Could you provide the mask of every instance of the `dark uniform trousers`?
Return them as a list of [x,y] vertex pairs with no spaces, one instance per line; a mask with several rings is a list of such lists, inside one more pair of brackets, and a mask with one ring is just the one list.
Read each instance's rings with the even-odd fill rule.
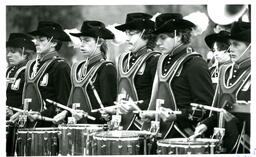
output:
[[[101,102],[105,107],[114,105],[114,101],[116,100],[117,90],[117,72],[115,67],[112,62],[106,61],[104,60],[102,55],[97,55],[89,59],[89,63],[84,62],[80,62],[76,68],[72,65],[72,90],[69,99],[69,105],[71,108],[72,103],[81,103],[78,109],[82,109],[90,115],[97,119],[94,121],[84,118],[78,121],[78,123],[99,124],[103,124],[107,122],[104,120],[99,112],[92,113],[91,110],[100,109],[100,105],[93,91],[92,87],[88,81],[91,81],[95,89],[99,96]],[[77,81],[74,78],[76,74],[78,77],[78,72],[84,64],[88,64],[83,71],[84,75],[77,80],[83,81],[88,76],[86,75],[92,74],[87,81],[83,82],[79,88],[85,88],[86,95],[80,92],[74,92],[76,87],[78,87]],[[88,102],[84,102],[84,99],[90,100]],[[81,93],[82,95],[81,97],[76,99]],[[95,70],[91,73],[89,73],[90,70]],[[100,66],[97,68],[94,66]],[[67,116],[71,116],[70,114]]]
[[[58,110],[57,111],[56,107],[46,101],[46,99],[49,99],[67,106],[68,97],[70,92],[71,87],[70,72],[70,67],[68,63],[59,57],[57,52],[51,52],[39,60],[39,62],[38,71],[45,64],[47,64],[49,60],[53,60],[48,67],[47,66],[41,78],[39,81],[38,85],[39,93],[44,102],[42,105],[41,115],[44,116],[52,118],[56,115]],[[53,123],[39,120],[38,119],[36,127],[49,127],[53,125]],[[30,76],[33,72],[32,68],[34,64],[32,63],[31,67],[27,67],[27,69]],[[24,89],[24,93],[29,92]]]

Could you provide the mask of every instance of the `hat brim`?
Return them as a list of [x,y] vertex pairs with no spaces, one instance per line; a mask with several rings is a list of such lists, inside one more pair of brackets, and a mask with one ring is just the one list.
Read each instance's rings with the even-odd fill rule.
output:
[[250,44],[251,40],[251,30],[247,30],[242,32],[236,33],[234,33],[227,37],[230,38],[228,39],[235,40],[245,42],[249,42]]
[[50,29],[39,29],[41,30],[37,30],[27,33],[33,36],[42,36],[51,37],[49,38],[53,37],[53,39],[56,39],[62,41],[71,41],[70,37],[63,31],[61,30],[54,30],[54,31]]
[[36,49],[35,44],[31,41],[21,39],[17,38],[18,39],[8,40],[6,43],[6,47],[21,48],[25,47],[24,48],[26,49],[36,51]]
[[140,30],[147,29],[154,30],[154,22],[150,20],[140,19],[136,20],[134,20],[129,22],[115,27],[117,29],[124,32],[124,31],[129,30]]
[[181,19],[182,20],[178,20],[174,21],[170,20],[166,22],[155,31],[152,33],[157,34],[163,33],[174,32],[172,31],[179,29],[177,30],[182,29],[191,29],[191,31],[193,27],[195,27],[197,26],[193,23],[187,20]]
[[70,35],[77,37],[83,36],[87,36],[96,38],[99,37],[105,39],[114,39],[114,35],[110,30],[101,28],[102,29],[92,29],[79,33],[70,33]]
[[207,45],[210,49],[213,48],[214,41],[215,42],[219,42],[228,43],[228,36],[223,36],[219,34],[213,34],[209,35],[205,37],[205,41]]

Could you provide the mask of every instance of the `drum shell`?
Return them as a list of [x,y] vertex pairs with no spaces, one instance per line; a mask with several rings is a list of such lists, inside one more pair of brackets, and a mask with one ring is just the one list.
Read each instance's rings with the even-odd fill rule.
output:
[[34,128],[32,129],[18,129],[17,134],[17,141],[16,152],[18,156],[55,156],[59,154],[59,148],[58,144],[59,144],[58,138],[58,134],[59,132],[57,128]]
[[7,156],[14,156],[15,150],[16,136],[17,136],[16,134],[17,130],[17,126],[16,126],[13,124],[9,124],[7,125],[6,126],[6,150]]
[[103,131],[104,127],[104,125],[98,124],[70,124],[68,125],[61,125],[58,127],[60,131],[59,136],[59,154],[62,155],[92,155],[92,137],[94,133],[101,131]]
[[214,150],[217,142],[218,142],[218,140],[212,139],[196,139],[198,140],[194,142],[190,142],[191,144],[188,143],[185,138],[174,138],[172,139],[166,139],[157,141],[157,154],[167,155],[174,154],[214,154]]
[[[149,133],[144,133],[140,131],[109,131],[105,132],[97,133],[93,136],[93,145],[92,149],[93,155],[145,155],[150,153],[151,138]],[[135,135],[133,136],[129,136],[129,133]],[[122,136],[117,137],[118,134]],[[128,136],[124,135],[128,133]]]

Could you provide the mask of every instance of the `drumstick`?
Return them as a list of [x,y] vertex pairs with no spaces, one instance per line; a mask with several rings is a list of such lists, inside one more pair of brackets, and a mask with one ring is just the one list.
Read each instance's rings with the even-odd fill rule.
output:
[[92,82],[91,79],[89,82],[90,84],[96,99],[98,102],[101,108],[104,109],[104,105],[103,105],[101,100],[100,99],[99,95],[95,88],[95,87]]
[[[17,108],[8,106],[6,107],[14,111],[19,112],[26,112],[26,110],[24,110]],[[33,114],[34,113],[35,114],[40,112],[32,111],[28,111],[28,113]]]
[[[49,99],[46,99],[46,101],[52,104],[57,106],[58,107],[68,111],[72,113],[73,112],[77,112],[75,110],[66,106],[56,102]],[[85,114],[83,115],[89,119],[94,120],[96,120],[96,118],[87,114]]]
[[[135,104],[142,103],[143,103],[143,100],[138,100],[140,101],[133,101],[135,102],[131,101],[126,101],[130,103],[129,104],[133,106],[137,111],[141,111],[141,109]],[[125,100],[120,100],[123,101]]]
[[201,109],[209,110],[217,112],[223,112],[223,109],[222,108],[218,108],[210,106],[193,103],[190,103],[191,106],[196,107],[203,108]]
[[[109,108],[113,108],[114,109],[119,107],[116,105],[112,105],[114,106],[110,106],[104,107],[104,111],[106,109],[107,110]],[[90,111],[92,112],[98,112],[102,110],[102,108],[97,108],[99,109],[94,109]]]
[[191,141],[189,140],[194,139],[198,136],[202,134],[203,133],[196,133],[198,134],[194,134],[187,138],[189,139],[186,140]]
[[[135,104],[139,104],[145,102],[143,100],[133,101],[131,101],[121,100],[121,102],[131,102],[129,104],[133,106],[137,111],[141,111],[141,109]],[[114,105],[115,104],[118,106],[120,106],[121,103],[116,101],[114,101]]]
[[47,121],[52,122],[55,120],[52,118],[47,117],[39,115],[37,118],[39,120]]

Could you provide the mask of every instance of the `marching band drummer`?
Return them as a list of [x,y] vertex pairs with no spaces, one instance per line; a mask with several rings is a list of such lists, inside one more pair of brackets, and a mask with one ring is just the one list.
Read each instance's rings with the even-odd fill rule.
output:
[[[107,45],[106,40],[114,39],[114,35],[112,32],[105,28],[105,24],[99,21],[84,21],[81,29],[81,33],[69,33],[72,35],[81,39],[81,43],[80,52],[79,56],[81,56],[80,61],[76,63],[72,66],[71,74],[72,78],[72,87],[71,92],[69,98],[68,105],[75,108],[77,112],[71,115],[76,119],[77,123],[101,124],[105,123],[110,118],[108,114],[105,114],[103,108],[107,106],[113,106],[116,98],[117,92],[117,74],[116,69],[113,63],[109,61],[106,61]],[[68,111],[63,111],[53,118],[58,122],[63,119],[68,115]],[[96,118],[95,122],[82,116],[85,112],[92,116]],[[98,112],[92,113],[92,110],[96,110],[101,109],[101,113]],[[73,106],[77,104],[79,106]]]
[[[62,41],[70,41],[69,36],[63,31],[61,26],[57,23],[49,21],[40,21],[37,30],[29,33],[34,36],[36,40],[37,58],[27,64],[25,75],[26,79],[25,85],[23,93],[24,103],[28,98],[33,100],[28,104],[28,108],[34,111],[38,111],[43,116],[51,118],[56,115],[56,107],[46,101],[47,98],[52,100],[66,105],[70,91],[71,86],[70,73],[70,66],[63,58],[59,57],[58,51],[59,51],[62,45]],[[45,121],[39,120],[34,124],[33,122],[38,118],[38,114],[32,114],[28,117],[32,120],[28,123],[28,127],[50,127],[54,123]]]
[[[154,52],[153,50],[155,46],[155,37],[152,33],[154,30],[155,25],[153,21],[151,21],[152,16],[148,14],[144,13],[129,13],[127,15],[125,24],[119,25],[115,27],[117,29],[126,33],[127,37],[127,45],[128,53],[124,53],[119,56],[118,67],[118,94],[125,95],[124,102],[123,100],[121,104],[122,119],[121,122],[123,129],[137,130],[141,128],[141,124],[133,113],[134,107],[129,104],[135,101],[143,100],[143,102],[137,106],[142,110],[147,110],[151,94],[152,87],[156,69],[157,61],[159,56],[158,52]],[[127,104],[125,101],[128,101]]]
[[[219,79],[216,98],[214,104],[216,107],[220,107],[225,109],[231,112],[224,112],[224,118],[226,122],[224,126],[225,130],[225,134],[223,140],[223,145],[226,149],[226,153],[238,152],[242,153],[241,149],[238,149],[239,145],[242,143],[242,147],[239,148],[245,148],[246,152],[250,151],[250,111],[248,107],[248,103],[251,99],[250,95],[251,85],[251,80],[250,76],[251,72],[251,61],[250,57],[251,49],[251,23],[243,22],[234,22],[231,29],[231,35],[227,37],[229,38],[231,44],[230,49],[230,55],[232,63],[225,64],[221,66],[219,75]],[[203,123],[197,127],[195,131],[197,133],[202,132],[213,127],[214,121],[216,124],[217,118],[216,114],[200,123]],[[240,101],[244,102],[240,111],[236,111],[236,105]],[[226,117],[232,117],[231,121]],[[244,134],[240,135],[242,131]],[[244,142],[241,142],[242,139]],[[245,110],[244,112],[241,110]]]
[[221,31],[218,33],[211,34],[205,37],[205,41],[207,45],[213,53],[213,58],[211,62],[213,63],[211,67],[209,68],[213,84],[214,84],[214,88],[215,87],[218,81],[218,78],[219,68],[221,65],[231,61],[229,53],[228,54],[230,44],[228,39],[227,37],[230,33],[226,31]]
[[[11,33],[7,42],[6,41],[7,53],[7,58],[9,65],[6,76],[7,80],[6,98],[6,105],[12,107],[18,108],[22,109],[22,91],[24,86],[25,78],[25,74],[26,63],[30,60],[34,58],[34,54],[36,53],[36,49],[35,45],[32,41],[33,38],[25,34],[21,33]],[[9,131],[7,135],[6,144],[6,150],[7,156],[13,156],[14,154],[16,133],[15,130],[11,130],[15,133],[11,134],[10,128]],[[18,118],[18,116],[13,115],[13,111],[9,109],[7,109],[7,118],[11,117],[10,119],[14,121],[15,119],[14,117]]]
[[[149,107],[150,110],[156,110],[156,99],[163,99],[164,103],[160,108],[160,116],[162,120],[160,123],[160,133],[162,133],[162,138],[177,137],[187,137],[193,133],[194,127],[200,119],[207,115],[200,111],[196,112],[191,111],[190,103],[211,104],[214,92],[207,64],[198,53],[192,52],[192,48],[189,46],[192,28],[196,26],[192,22],[182,19],[182,14],[170,14],[170,19],[161,25],[155,32],[157,35],[157,41],[156,43],[159,47],[162,54],[159,59],[157,67],[156,75]],[[142,112],[141,117],[145,120],[143,128],[144,129],[148,130],[150,125],[148,122],[149,119],[152,119],[156,116],[152,113]],[[172,111],[177,109],[181,110],[183,114],[179,115],[172,114]]]
[[25,34],[21,33],[11,33],[7,42],[6,41],[7,53],[7,58],[9,65],[6,75],[7,79],[7,89],[6,94],[7,96],[6,105],[12,107],[18,108],[22,109],[22,91],[24,86],[25,78],[25,74],[24,76],[26,66],[25,66],[28,61],[34,58],[34,53],[35,55],[36,49],[35,45],[32,41],[33,38]]

